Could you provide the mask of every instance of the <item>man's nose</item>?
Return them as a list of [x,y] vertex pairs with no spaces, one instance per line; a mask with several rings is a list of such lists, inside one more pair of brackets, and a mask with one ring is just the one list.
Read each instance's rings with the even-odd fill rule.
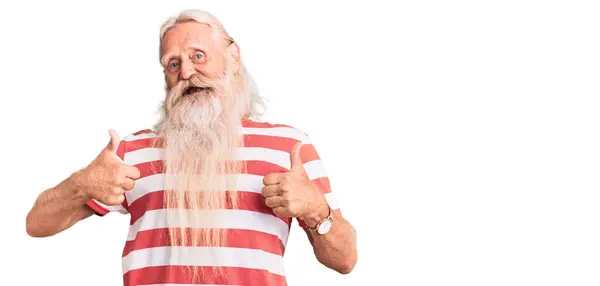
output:
[[184,60],[181,64],[181,74],[180,72],[181,79],[186,80],[188,80],[191,76],[197,72],[195,69],[194,65],[192,63],[185,61]]

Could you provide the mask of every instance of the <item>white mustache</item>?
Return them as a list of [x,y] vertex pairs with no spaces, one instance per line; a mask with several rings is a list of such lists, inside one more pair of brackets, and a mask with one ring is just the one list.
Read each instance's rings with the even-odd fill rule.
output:
[[209,78],[205,76],[200,73],[197,73],[192,75],[189,79],[180,81],[171,89],[177,91],[177,95],[181,96],[186,90],[192,87],[202,88],[207,89],[211,92],[214,92],[218,86],[219,78]]

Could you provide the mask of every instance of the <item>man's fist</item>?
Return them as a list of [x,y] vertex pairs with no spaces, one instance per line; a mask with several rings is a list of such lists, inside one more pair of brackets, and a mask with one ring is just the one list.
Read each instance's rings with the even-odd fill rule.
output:
[[135,180],[140,177],[140,171],[134,166],[125,165],[121,159],[116,154],[120,141],[118,134],[112,128],[109,132],[111,139],[107,145],[94,160],[84,169],[80,172],[79,183],[83,190],[89,197],[98,201],[106,205],[120,205],[124,200],[124,191],[134,189]]
[[289,172],[285,173],[275,173],[269,174],[263,178],[263,182],[264,186],[261,192],[265,199],[265,204],[272,209],[275,215],[283,217],[295,217],[305,220],[309,226],[314,226],[318,220],[327,217],[329,210],[324,195],[317,189],[312,184],[307,175],[300,157],[300,153],[301,143],[297,143],[293,148],[290,154],[291,167]]

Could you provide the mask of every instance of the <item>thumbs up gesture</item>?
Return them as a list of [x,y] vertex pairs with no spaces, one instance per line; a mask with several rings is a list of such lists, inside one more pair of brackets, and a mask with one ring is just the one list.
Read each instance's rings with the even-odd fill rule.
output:
[[134,166],[125,165],[116,153],[120,142],[119,136],[113,129],[109,130],[110,140],[106,146],[95,159],[84,169],[80,171],[77,182],[85,195],[106,205],[120,205],[124,200],[124,192],[133,189],[135,182],[140,176],[139,170]]
[[295,217],[306,221],[307,225],[313,227],[321,219],[327,217],[329,210],[324,195],[312,185],[301,160],[300,153],[301,143],[297,143],[293,148],[290,154],[291,166],[290,171],[285,173],[273,173],[269,174],[263,178],[264,187],[260,190],[265,199],[265,204],[272,209],[275,215],[283,217]]

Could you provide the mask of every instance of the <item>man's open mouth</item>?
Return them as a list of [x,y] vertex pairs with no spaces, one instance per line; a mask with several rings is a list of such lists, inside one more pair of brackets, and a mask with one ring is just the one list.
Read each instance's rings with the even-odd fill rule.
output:
[[190,95],[196,93],[202,92],[210,89],[206,87],[200,87],[190,86],[183,92],[182,96]]

